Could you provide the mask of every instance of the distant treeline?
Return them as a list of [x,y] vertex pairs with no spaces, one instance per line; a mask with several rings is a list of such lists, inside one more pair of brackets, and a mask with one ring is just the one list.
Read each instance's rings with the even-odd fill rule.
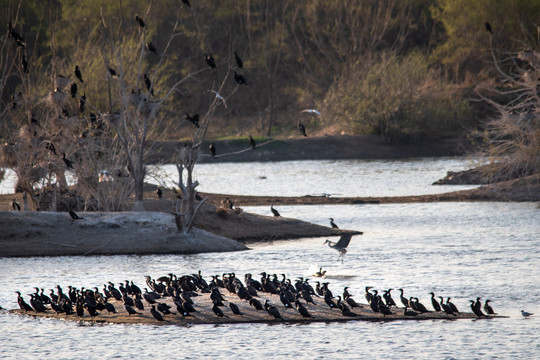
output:
[[[169,104],[163,112],[163,128],[177,122],[176,130],[166,134],[171,140],[190,136],[191,125],[183,120],[185,113],[204,113],[212,98],[211,92],[231,70],[244,77],[247,86],[241,86],[231,78],[219,92],[227,99],[227,108],[221,108],[209,133],[210,137],[255,135],[262,136],[299,135],[295,128],[300,121],[306,126],[308,135],[327,133],[378,133],[393,141],[407,140],[412,134],[432,134],[472,127],[486,114],[487,108],[479,106],[473,90],[478,83],[498,83],[490,48],[502,54],[531,47],[539,38],[540,0],[351,0],[333,1],[311,0],[205,0],[39,1],[0,0],[2,11],[0,20],[4,33],[1,46],[1,138],[7,138],[18,122],[39,117],[39,102],[18,110],[14,104],[42,97],[55,88],[53,78],[60,75],[75,80],[75,66],[81,71],[78,94],[84,94],[90,105],[103,109],[110,104],[106,84],[110,67],[119,76],[132,77],[140,67],[153,81],[154,97],[161,98],[181,78],[193,74],[168,100]],[[211,69],[205,60],[211,54],[217,67]],[[300,113],[304,109],[317,109],[321,114]],[[138,82],[133,90],[147,88]],[[147,45],[141,52],[141,36]]]

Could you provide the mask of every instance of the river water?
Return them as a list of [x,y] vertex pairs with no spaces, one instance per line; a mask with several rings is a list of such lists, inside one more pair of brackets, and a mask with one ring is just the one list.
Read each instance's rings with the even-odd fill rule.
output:
[[[404,287],[406,295],[418,297],[428,306],[430,290],[444,297],[450,296],[461,310],[470,311],[467,300],[479,297],[491,300],[495,311],[509,317],[486,320],[447,320],[289,324],[268,325],[262,324],[172,326],[85,325],[65,321],[29,318],[0,313],[0,359],[94,359],[98,358],[181,359],[213,358],[218,359],[255,358],[294,359],[381,359],[540,359],[540,209],[533,203],[456,203],[307,206],[279,206],[282,215],[327,225],[331,216],[340,227],[364,231],[363,235],[353,237],[343,264],[337,261],[337,252],[323,245],[324,239],[312,238],[250,245],[251,251],[186,255],[63,257],[33,258],[0,258],[0,306],[8,309],[17,308],[15,290],[28,294],[35,285],[49,290],[57,284],[90,287],[129,279],[142,286],[146,275],[157,277],[172,271],[177,274],[193,273],[200,269],[206,276],[232,271],[241,276],[248,272],[287,273],[290,277],[309,276],[321,267],[326,270],[330,289],[339,294],[345,285],[363,303],[363,288],[369,284],[377,289]],[[212,180],[201,185],[201,191],[265,195],[298,195],[328,193],[334,196],[407,195],[448,191],[429,185],[449,171],[468,167],[465,159],[449,158],[400,161],[298,162],[202,165],[199,170],[200,179]],[[270,215],[268,207],[245,207],[245,211]],[[522,318],[520,309],[535,313],[531,318]]]

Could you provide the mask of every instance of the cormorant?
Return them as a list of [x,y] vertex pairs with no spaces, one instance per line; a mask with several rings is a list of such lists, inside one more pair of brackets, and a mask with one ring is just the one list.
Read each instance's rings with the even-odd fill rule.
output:
[[191,115],[188,113],[184,113],[186,114],[185,119],[187,120],[196,126],[196,128],[198,128],[200,127],[199,122],[199,118],[200,118],[199,114],[195,114]]
[[269,304],[268,300],[266,300],[264,306],[264,307],[268,313],[276,319],[280,319],[283,320],[283,319],[280,314],[276,307],[273,305]]
[[249,304],[257,310],[263,310],[263,306],[262,305],[257,299],[253,298],[249,300]]
[[446,303],[452,310],[455,313],[459,313],[459,311],[455,305],[451,302],[450,303],[450,299],[452,298],[448,297]]
[[431,294],[431,302],[433,307],[436,312],[440,312],[441,311],[441,307],[440,305],[435,298],[435,296],[433,292],[428,293]]
[[[168,305],[164,303],[158,303],[157,308],[157,310],[164,314],[165,315],[170,314],[174,314],[174,313],[170,311],[171,306]],[[185,303],[182,304],[185,306]],[[153,307],[156,305],[152,305]]]
[[113,69],[110,67],[108,67],[109,74],[113,77],[118,77],[117,72]]
[[19,203],[15,200],[17,199],[13,199],[11,203],[12,208],[17,211],[21,211],[21,207]]
[[240,85],[248,85],[245,77],[242,75],[235,72],[234,73],[234,80]]
[[77,85],[76,83],[72,83],[71,85],[70,92],[72,98],[75,98],[76,97],[77,89]]
[[349,310],[350,309],[343,308],[342,313],[343,316],[351,317],[355,317],[359,316],[359,315]]
[[365,289],[365,297],[368,304],[371,303],[373,296],[373,294],[368,291],[373,287],[369,286],[366,286]]
[[150,311],[153,317],[157,320],[161,322],[166,321],[163,317],[156,309],[155,305],[152,305],[151,309]]
[[444,312],[447,314],[457,316],[454,312],[451,307],[443,302],[443,297],[439,296],[441,308],[443,312]]
[[256,143],[254,139],[250,136],[249,137],[249,143],[252,149],[255,149],[256,147]]
[[233,314],[238,315],[243,315],[237,305],[231,302],[229,302],[229,307],[233,313]]
[[274,210],[273,206],[272,204],[270,209],[273,214],[275,217],[279,217],[281,216],[279,212],[275,209]]
[[210,68],[216,68],[216,64],[214,59],[211,53],[210,55],[206,55],[205,60],[207,64]]
[[147,44],[146,42],[146,47],[147,47],[149,51],[157,56],[158,56],[157,50],[155,46],[150,42],[148,42]]
[[46,309],[41,300],[38,299],[35,295],[36,294],[27,294],[31,297],[30,302],[31,307],[37,312],[45,312],[46,310]]
[[306,133],[306,129],[304,125],[302,123],[298,123],[298,125],[297,126],[302,136],[307,137]]
[[471,309],[476,316],[479,317],[485,317],[485,315],[476,305],[474,300],[470,300],[470,305]]
[[75,68],[74,73],[77,78],[78,79],[79,79],[81,83],[85,83],[84,82],[82,78],[82,74],[78,65],[76,65]]
[[345,234],[340,236],[340,238],[337,243],[335,243],[327,239],[323,244],[323,245],[328,243],[329,247],[338,251],[339,255],[338,259],[339,261],[340,257],[343,264],[343,258],[346,253],[347,253],[346,249],[349,244],[351,240],[352,236],[351,234]]
[[144,76],[144,80],[147,90],[148,91],[150,92],[153,97],[154,95],[154,90],[152,86],[151,80],[149,78],[145,72]]
[[332,300],[332,294],[330,292],[326,292],[324,296],[325,303],[331,308],[329,309],[336,308],[338,308],[337,307],[336,303]]
[[145,26],[145,24],[142,18],[141,18],[137,15],[136,14],[135,19],[137,23],[140,28],[144,28]]
[[214,304],[212,308],[212,310],[218,318],[219,317],[227,317],[228,319],[228,316],[224,315],[221,309],[215,304]]
[[243,62],[242,60],[238,55],[236,51],[234,53],[235,59],[236,65],[237,63],[238,68],[242,68],[243,66]]
[[24,73],[28,73],[28,63],[25,55],[23,53],[21,60],[21,65]]
[[301,304],[299,300],[296,300],[295,303],[297,309],[301,316],[305,318],[312,317],[308,310],[307,309],[303,304]]
[[492,28],[489,22],[485,22],[485,27],[487,31],[491,34],[493,34]]
[[73,169],[73,165],[71,161],[70,160],[66,158],[66,154],[64,152],[63,154],[63,161],[65,164],[67,168],[69,168]]
[[494,311],[490,305],[488,303],[492,301],[490,300],[489,299],[485,301],[484,307],[484,311],[489,315],[495,315]]
[[416,297],[413,299],[416,301],[414,301],[417,312],[418,311],[422,313],[424,313],[428,312],[427,308],[421,303],[420,303],[418,298]]
[[29,311],[34,311],[34,309],[27,303],[25,301],[21,295],[22,294],[18,291],[14,292],[18,294],[17,301],[20,308],[22,310],[26,312]]
[[216,154],[216,150],[215,146],[213,142],[211,142],[211,145],[210,143],[209,148],[212,158],[215,158]]
[[159,199],[161,199],[163,194],[161,189],[158,187],[156,191],[156,194]]
[[186,6],[191,7],[189,0],[182,0],[182,4],[183,2]]
[[81,113],[84,112],[85,108],[86,97],[85,92],[80,99],[79,102],[79,110]]
[[71,209],[68,210],[70,216],[75,220],[80,219],[84,219],[80,217]]
[[53,310],[57,313],[56,314],[64,313],[65,312],[63,308],[57,304],[53,302],[51,302],[51,306],[52,310]]
[[330,220],[330,224],[333,229],[339,229],[339,227],[334,223],[334,219],[333,218],[329,218]]
[[401,294],[400,295],[400,299],[402,303],[405,307],[409,307],[409,301],[405,296],[404,298],[404,293],[403,289],[397,289],[399,290]]

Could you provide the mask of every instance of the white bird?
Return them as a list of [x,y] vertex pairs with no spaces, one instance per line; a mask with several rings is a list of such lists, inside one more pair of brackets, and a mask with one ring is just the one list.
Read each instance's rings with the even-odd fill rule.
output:
[[328,243],[329,247],[334,249],[339,252],[340,256],[339,254],[338,261],[341,257],[342,264],[343,262],[343,258],[346,253],[347,253],[346,248],[349,244],[352,237],[352,234],[345,234],[340,237],[340,238],[337,243],[335,243],[327,239],[323,244],[323,245]]
[[530,316],[534,315],[534,313],[530,313],[523,310],[521,310],[521,312],[522,316],[526,318]]
[[220,95],[217,91],[213,90],[212,91],[216,96],[219,99],[224,103],[225,108],[227,108],[227,105],[224,97]]
[[314,109],[305,109],[300,112],[305,112],[318,115],[319,116],[321,115],[320,112]]

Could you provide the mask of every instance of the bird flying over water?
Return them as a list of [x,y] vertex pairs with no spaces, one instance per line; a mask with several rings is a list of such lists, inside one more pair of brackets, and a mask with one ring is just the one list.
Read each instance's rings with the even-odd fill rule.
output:
[[340,237],[340,238],[337,243],[335,243],[327,239],[323,244],[328,244],[329,247],[338,251],[340,255],[339,254],[338,261],[340,258],[343,264],[343,258],[346,253],[347,253],[346,249],[349,244],[352,237],[352,234],[345,234]]

